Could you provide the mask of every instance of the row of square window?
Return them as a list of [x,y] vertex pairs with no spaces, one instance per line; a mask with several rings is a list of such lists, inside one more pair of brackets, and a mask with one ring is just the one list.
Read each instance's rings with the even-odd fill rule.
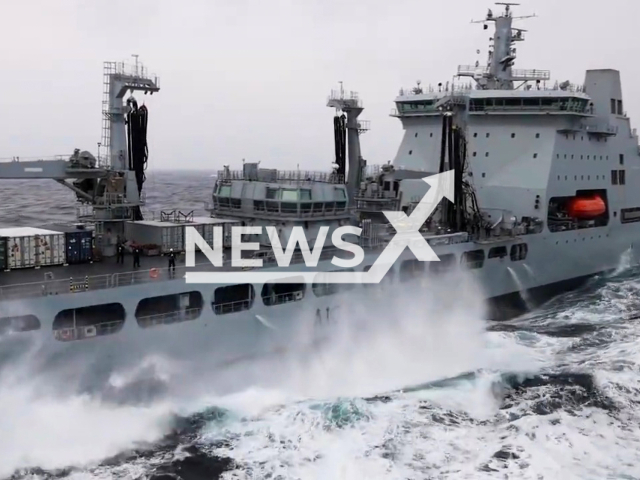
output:
[[[533,154],[533,158],[537,158],[539,154],[535,153]],[[472,156],[475,157],[477,156],[477,152],[473,152]],[[485,157],[489,157],[489,152],[485,152]]]
[[[596,237],[591,235],[590,240],[592,240]],[[582,237],[582,241],[585,241],[586,237]],[[566,240],[565,243],[569,244],[569,240]],[[598,234],[598,238],[602,238],[602,236]],[[578,242],[576,241],[578,240],[574,238],[574,243]],[[556,245],[558,245],[560,241],[556,241]],[[615,214],[618,212],[614,212],[614,216],[618,216]],[[609,234],[606,234],[606,237],[609,237]]]
[[[625,170],[611,170],[611,181],[612,185],[626,185],[626,179]],[[568,175],[564,175],[564,180],[568,180]],[[600,180],[600,175],[596,175],[596,180]],[[559,181],[562,177],[558,174],[557,178]],[[581,175],[581,180],[585,180],[584,175]],[[577,175],[575,175],[573,179],[577,181]],[[587,180],[590,180],[590,175],[587,175]],[[602,179],[604,180],[606,176],[602,175]]]
[[[478,134],[476,131],[473,135],[474,139],[475,138],[479,135]],[[511,133],[511,138],[515,138],[516,134],[515,133]],[[540,138],[540,133],[536,133],[535,138]],[[418,138],[418,133],[417,131],[414,135],[414,137]],[[488,138],[490,137],[490,133],[486,133],[486,138]],[[433,137],[433,132],[430,132],[430,137]]]
[[[540,133],[535,133],[535,138],[539,139],[540,137]],[[474,131],[473,137],[476,138],[478,137],[478,133]],[[511,133],[511,138],[515,138],[516,137],[516,133]],[[487,139],[488,138],[490,137],[490,133],[488,132],[485,134]],[[414,137],[418,138],[418,132],[414,133]],[[433,132],[430,132],[430,137],[433,137]],[[584,136],[582,134],[581,136],[581,140],[584,140]],[[574,133],[573,138],[575,141],[575,135]],[[568,139],[568,134],[566,136]],[[598,141],[600,141],[599,138]],[[606,142],[606,137],[605,140]]]
[[[515,133],[511,133],[511,138],[515,138],[516,136],[516,134]],[[540,133],[536,133],[535,136],[535,138],[540,138]],[[478,135],[478,133],[476,132],[474,132],[473,136],[475,139]],[[490,133],[486,133],[486,138],[488,138],[490,137]]]
[[[620,165],[624,165],[624,154],[619,154],[619,161]],[[593,155],[593,160],[597,160],[598,155]],[[575,155],[571,153],[570,159],[574,159]],[[590,160],[590,155],[587,155],[585,159]],[[568,158],[568,154],[564,154],[564,158],[566,159]],[[603,156],[601,154],[598,159],[603,160]],[[609,156],[607,155],[606,154],[606,158],[607,162],[609,160]],[[580,155],[580,159],[584,159],[584,155]],[[557,154],[557,158],[559,159],[561,154]]]

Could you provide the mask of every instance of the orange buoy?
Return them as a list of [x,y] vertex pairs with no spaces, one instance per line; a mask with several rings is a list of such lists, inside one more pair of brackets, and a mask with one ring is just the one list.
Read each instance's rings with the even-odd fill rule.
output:
[[606,212],[606,205],[600,196],[596,195],[588,197],[573,197],[567,204],[567,213],[574,218],[593,218],[603,214]]
[[151,270],[150,268],[149,274],[151,278],[157,278],[159,273],[158,269],[156,268],[152,268]]

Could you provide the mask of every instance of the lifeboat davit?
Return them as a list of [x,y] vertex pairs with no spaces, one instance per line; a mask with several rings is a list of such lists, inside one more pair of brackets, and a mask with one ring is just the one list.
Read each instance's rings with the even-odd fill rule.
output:
[[598,217],[606,212],[606,205],[600,196],[596,195],[586,197],[575,197],[570,200],[567,205],[567,212],[570,217],[581,219]]

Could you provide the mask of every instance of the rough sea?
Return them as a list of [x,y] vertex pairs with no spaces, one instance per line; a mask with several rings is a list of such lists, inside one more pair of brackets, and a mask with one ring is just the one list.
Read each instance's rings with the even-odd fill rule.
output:
[[[512,479],[640,479],[640,272],[624,256],[614,273],[594,278],[581,289],[558,297],[540,308],[510,322],[490,323],[483,320],[481,304],[474,286],[448,290],[449,295],[407,291],[395,292],[393,314],[367,310],[367,299],[360,297],[343,324],[368,325],[367,335],[352,335],[348,327],[335,329],[332,342],[317,350],[236,367],[237,378],[263,378],[229,395],[221,395],[205,379],[193,378],[159,354],[136,368],[138,377],[148,371],[156,383],[190,380],[189,394],[166,387],[161,395],[129,403],[54,389],[43,389],[24,365],[14,364],[0,370],[0,479],[207,479],[333,480]],[[74,220],[74,194],[54,182],[1,182],[0,225],[34,225]],[[150,172],[146,182],[148,211],[179,209],[203,214],[203,203],[210,198],[213,172]],[[125,371],[113,383],[127,381]]]

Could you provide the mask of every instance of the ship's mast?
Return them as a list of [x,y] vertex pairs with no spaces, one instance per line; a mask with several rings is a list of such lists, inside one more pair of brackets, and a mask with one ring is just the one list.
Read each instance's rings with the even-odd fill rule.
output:
[[550,75],[548,71],[534,70],[516,70],[512,68],[516,59],[516,52],[515,43],[524,41],[524,30],[512,26],[514,20],[536,17],[531,15],[516,17],[512,16],[512,7],[520,5],[516,3],[496,2],[496,5],[504,6],[504,12],[500,15],[495,15],[490,8],[484,20],[475,21],[471,23],[483,23],[485,29],[488,29],[488,23],[494,23],[494,33],[488,55],[488,62],[486,67],[474,66],[476,67],[462,66],[458,68],[458,76],[468,76],[473,77],[482,89],[505,89],[510,90],[514,89],[514,82],[545,81],[549,79]]
[[125,104],[124,97],[128,92],[141,91],[152,94],[159,91],[158,81],[157,77],[150,78],[144,67],[138,60],[138,55],[132,55],[135,59],[135,66],[129,67],[119,62],[104,62],[103,129],[101,146],[107,153],[106,163],[114,170],[121,171],[129,170],[129,155],[127,143],[125,116],[131,109],[130,100]]
[[[115,254],[115,239],[124,234],[124,221],[142,219],[141,207],[144,203],[142,189],[148,153],[146,138],[147,109],[143,104],[139,109],[136,99],[131,96],[125,100],[125,95],[130,91],[141,91],[152,94],[159,91],[157,77],[149,77],[135,54],[135,67],[129,67],[119,62],[104,62],[103,114],[102,140],[98,145],[98,160],[89,152],[76,149],[70,157],[56,157],[51,159],[21,160],[17,157],[7,162],[0,161],[0,179],[52,179],[75,192],[79,201],[83,203],[78,210],[78,220],[96,223],[96,246],[101,248],[103,255],[108,256]],[[102,156],[100,150],[106,151],[106,156]]]
[[[359,187],[362,180],[362,173],[365,166],[365,162],[361,155],[360,140],[360,134],[369,130],[369,123],[366,121],[359,121],[358,118],[364,109],[361,101],[356,92],[345,92],[341,83],[340,91],[332,91],[330,96],[327,102],[327,106],[335,108],[337,112],[336,118],[340,118],[339,112],[346,114],[346,124],[341,121],[336,122],[336,142],[340,138],[344,138],[344,133],[337,131],[341,129],[346,129],[346,134],[348,157],[348,168],[346,171],[347,177],[346,182],[350,205],[354,205],[355,195]],[[344,149],[336,145],[336,162],[338,167],[338,171],[344,174],[345,168]],[[342,156],[338,151],[342,149]]]

